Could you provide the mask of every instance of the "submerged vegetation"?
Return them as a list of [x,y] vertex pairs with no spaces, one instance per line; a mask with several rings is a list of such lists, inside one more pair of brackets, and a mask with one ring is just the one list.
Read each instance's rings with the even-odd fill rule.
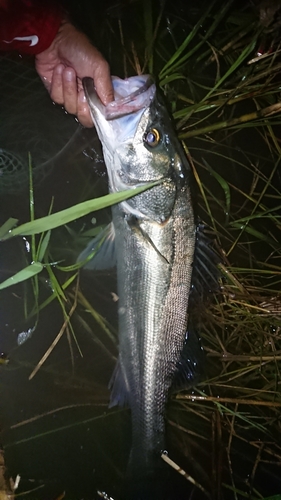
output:
[[[281,498],[281,393],[280,389],[281,351],[281,237],[280,110],[281,67],[280,50],[281,15],[278,8],[269,10],[264,3],[226,1],[222,8],[220,1],[191,3],[187,8],[185,1],[168,2],[146,0],[115,5],[107,10],[97,40],[111,63],[112,72],[122,77],[141,72],[150,72],[155,76],[162,90],[193,168],[197,189],[198,216],[213,229],[223,256],[221,290],[200,313],[200,334],[206,357],[202,380],[195,388],[181,391],[172,396],[167,414],[170,458],[186,471],[187,492],[193,489],[194,498],[211,498],[215,500]],[[55,339],[29,374],[32,378],[56,347],[63,334],[67,335],[72,361],[75,367],[75,349],[82,352],[77,333],[80,329],[90,333],[96,345],[113,361],[116,356],[116,337],[114,326],[107,322],[81,290],[75,258],[52,236],[53,220],[61,217],[53,214],[41,220],[35,221],[37,200],[35,190],[35,213],[31,209],[31,222],[16,228],[13,233],[27,235],[42,233],[40,237],[31,236],[32,258],[27,269],[33,281],[33,304],[25,314],[36,319],[54,299],[59,302],[63,315],[63,323]],[[80,250],[87,236],[76,224],[75,230],[70,226],[61,229]],[[62,225],[81,216],[78,208],[71,206]],[[50,286],[48,294],[41,292],[40,273],[46,274]],[[110,476],[119,478],[125,472],[110,461]],[[85,202],[91,207],[108,207],[106,198]],[[86,0],[83,7],[90,12],[85,28],[90,32],[95,24]],[[15,220],[2,229],[2,236],[10,230]],[[96,336],[90,331],[98,324],[101,330]],[[104,402],[108,394],[105,388],[99,402]],[[114,481],[109,478],[108,489],[114,491]],[[26,439],[40,439],[40,435]]]

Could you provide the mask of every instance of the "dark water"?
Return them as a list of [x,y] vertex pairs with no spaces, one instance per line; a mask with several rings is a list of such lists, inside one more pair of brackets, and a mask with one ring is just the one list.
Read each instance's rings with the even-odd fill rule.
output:
[[[0,365],[1,442],[5,446],[6,460],[11,475],[21,474],[20,492],[40,488],[26,498],[55,499],[64,490],[68,499],[97,499],[96,489],[104,490],[116,500],[122,500],[122,490],[130,446],[130,415],[127,409],[108,410],[109,393],[107,387],[118,354],[116,337],[117,321],[116,305],[111,297],[116,291],[116,278],[114,272],[91,276],[82,273],[80,279],[81,291],[89,302],[111,325],[112,339],[107,335],[81,304],[73,315],[73,326],[82,357],[73,338],[65,333],[33,379],[29,380],[30,374],[59,333],[64,320],[60,306],[57,302],[46,307],[40,314],[35,331],[25,343],[19,346],[17,342],[20,333],[34,327],[37,317],[25,315],[34,306],[34,294],[30,281],[1,292],[0,302],[0,351],[8,355],[9,363]],[[18,218],[21,223],[29,220],[28,176],[26,167],[27,157],[30,151],[34,168],[35,217],[46,215],[52,202],[55,211],[107,192],[107,182],[100,150],[95,132],[82,129],[73,117],[69,116],[58,106],[54,106],[34,70],[32,60],[22,60],[16,56],[0,59],[1,76],[0,113],[0,148],[13,152],[20,161],[16,175],[4,176],[0,169],[0,225],[10,217]],[[143,48],[140,14],[140,2],[116,2],[94,3],[86,1],[73,3],[71,8],[76,21],[98,45],[110,61],[113,73],[122,76],[135,73],[129,64],[124,68],[119,34],[120,20],[128,27],[126,34]],[[218,445],[215,454],[206,438],[205,447],[194,438],[192,451],[184,433],[168,424],[168,447],[175,459],[208,488],[212,468],[211,457],[216,457],[219,464],[226,458]],[[191,140],[190,148],[199,163],[203,158],[232,184],[241,182],[245,191],[250,189],[252,176],[243,170],[243,180],[237,166],[249,144],[257,141],[256,132],[248,132],[247,139],[243,133],[227,142],[225,148],[233,153],[233,163],[216,156],[217,144],[202,153],[204,146],[202,139]],[[51,243],[52,260],[63,260],[65,264],[73,264],[81,248],[78,235],[81,230],[93,227],[90,216],[70,224],[70,231],[60,229],[53,232]],[[0,256],[0,282],[12,275],[30,262],[31,256],[22,237],[1,243]],[[191,2],[188,12],[184,1],[167,2],[166,22],[176,23],[179,38],[183,38],[204,7],[204,2]],[[169,472],[170,497],[178,500],[207,498],[177,473]],[[237,442],[233,462],[244,478],[251,474],[253,460],[250,447]],[[274,466],[265,471],[260,469],[260,484],[255,485],[268,495],[280,491],[280,482]],[[50,296],[50,282],[45,270],[40,277],[40,303]],[[223,194],[210,173],[202,168],[202,177],[217,194],[218,199],[223,199]],[[181,422],[182,408],[171,401],[168,416],[173,412],[174,420]],[[258,155],[266,173],[271,167],[270,160],[266,158],[266,151],[260,149]],[[96,214],[96,225],[108,223],[110,210]],[[200,435],[200,423],[194,418],[189,421],[189,430]],[[67,306],[69,312],[76,291],[72,288]],[[62,284],[67,275],[58,271],[58,278]],[[225,138],[222,134],[219,153],[223,152]],[[222,211],[218,216],[224,222],[228,215]],[[210,78],[207,73],[201,75],[202,80]],[[238,194],[234,201],[238,206],[240,201]],[[234,498],[231,492],[222,498]],[[214,492],[213,498],[221,498],[218,493]],[[253,159],[258,153],[251,151]],[[134,17],[135,23],[128,23]]]
[[[73,325],[81,355],[73,340],[64,335],[34,379],[28,381],[31,372],[58,334],[63,323],[63,314],[57,302],[49,306],[40,314],[36,328],[29,340],[18,346],[18,335],[35,327],[37,316],[27,317],[34,304],[34,294],[30,281],[1,292],[0,313],[0,350],[9,358],[9,364],[0,366],[1,416],[1,441],[5,447],[7,465],[11,475],[21,474],[21,492],[40,486],[38,498],[52,498],[65,489],[72,498],[88,494],[91,499],[99,484],[106,484],[109,470],[112,483],[118,483],[123,474],[127,458],[126,444],[121,446],[121,428],[129,435],[128,411],[109,412],[107,408],[109,395],[107,387],[117,356],[116,343],[109,340],[95,321],[88,320],[86,330],[81,324],[80,313],[73,317]],[[6,171],[3,166],[0,202],[1,224],[11,216],[17,218],[22,223],[29,220],[29,198],[27,156],[31,154],[34,172],[35,217],[46,215],[53,202],[53,212],[107,192],[107,183],[99,144],[94,130],[85,130],[58,106],[54,106],[35,72],[32,61],[5,56],[0,60],[3,73],[1,100],[1,149],[15,154],[22,162],[17,170]],[[114,273],[104,273],[100,277],[81,277],[81,291],[105,318],[116,327],[116,309],[110,293],[117,290]],[[26,240],[19,238],[1,243],[0,280],[4,280],[30,263],[31,257]],[[53,233],[52,252],[55,257],[65,263],[73,264],[82,247],[75,247],[75,239],[67,231],[59,230]],[[47,272],[39,276],[40,302],[50,296],[50,285]],[[85,226],[92,228],[91,217],[81,222],[73,223],[70,229],[77,233]],[[108,223],[108,213],[97,215],[97,224]],[[65,282],[65,275],[61,274],[58,279]]]

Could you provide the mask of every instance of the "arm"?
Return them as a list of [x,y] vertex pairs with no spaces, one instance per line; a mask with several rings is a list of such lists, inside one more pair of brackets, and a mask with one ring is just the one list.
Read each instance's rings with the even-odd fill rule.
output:
[[53,100],[59,104],[63,105],[68,112],[76,115],[81,123],[86,126],[93,126],[82,86],[82,77],[91,76],[94,80],[98,94],[104,105],[113,100],[113,92],[108,64],[98,50],[92,46],[87,37],[76,29],[71,23],[63,19],[63,13],[56,3],[45,2],[36,2],[36,0],[0,0],[1,15],[0,20],[0,50],[16,50],[21,53],[34,54],[36,59],[36,69]]
[[5,51],[17,51],[20,53],[33,54],[37,54],[45,50],[52,42],[58,31],[62,21],[63,12],[60,6],[56,2],[21,0],[0,0],[0,50]]

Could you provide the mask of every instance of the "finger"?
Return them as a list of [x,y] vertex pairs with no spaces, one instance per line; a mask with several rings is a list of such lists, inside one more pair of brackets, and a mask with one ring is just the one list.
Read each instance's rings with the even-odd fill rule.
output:
[[93,73],[94,81],[97,93],[100,99],[105,106],[110,102],[114,100],[114,93],[110,73],[110,69],[108,63],[101,57],[100,61],[95,65]]
[[62,74],[63,92],[64,106],[67,112],[77,115],[77,100],[78,96],[77,85],[77,79],[75,69],[68,67],[64,69]]
[[50,95],[52,100],[57,103],[62,105],[64,104],[63,89],[63,85],[62,76],[64,68],[64,64],[58,64],[55,68],[53,72],[52,80],[50,90],[49,88]]
[[83,90],[80,90],[78,94],[77,105],[77,117],[80,123],[86,127],[93,127],[93,122],[91,116],[89,107]]

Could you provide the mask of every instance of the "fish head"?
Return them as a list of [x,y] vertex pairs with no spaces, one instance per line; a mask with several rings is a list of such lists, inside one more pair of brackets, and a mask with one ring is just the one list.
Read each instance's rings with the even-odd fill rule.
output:
[[108,173],[110,191],[116,192],[137,187],[153,182],[160,182],[154,188],[139,195],[122,204],[126,211],[139,217],[148,217],[161,222],[165,222],[169,216],[173,208],[177,190],[186,183],[186,178],[189,167],[173,129],[171,122],[165,107],[156,92],[156,87],[150,75],[139,75],[123,80],[116,77],[112,78],[115,100],[106,106],[101,103],[95,91],[93,80],[89,78],[83,78],[83,84],[93,120],[103,147],[104,157]]
[[120,144],[127,143],[134,137],[139,120],[144,111],[150,104],[153,99],[156,90],[155,85],[149,75],[142,75],[124,79],[113,76],[112,81],[114,92],[114,100],[105,106],[101,102],[97,95],[92,78],[87,77],[83,79],[83,85],[93,121],[95,125],[98,135],[103,147],[105,156],[113,156],[116,149]]

